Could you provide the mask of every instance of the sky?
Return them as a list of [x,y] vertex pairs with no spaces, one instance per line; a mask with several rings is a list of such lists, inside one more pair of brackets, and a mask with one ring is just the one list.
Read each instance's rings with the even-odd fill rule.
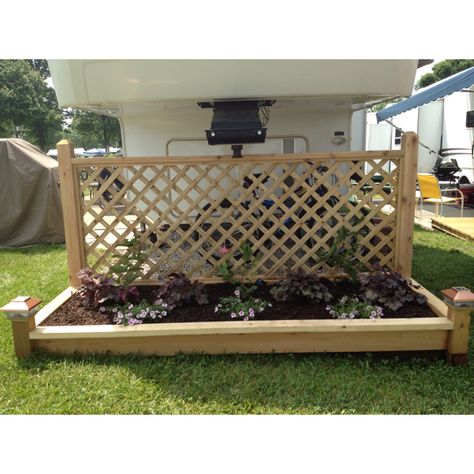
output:
[[16,21],[3,21],[0,31],[0,58],[203,58],[363,58],[386,59],[443,57],[448,58],[464,58],[472,56],[472,15],[465,14],[467,2],[460,0],[450,0],[449,6],[421,0],[400,0],[384,8],[378,0],[324,2],[265,0],[241,0],[229,3],[215,0],[160,2],[156,9],[151,8],[149,1],[93,0],[70,1],[66,10],[55,0],[32,1],[17,0],[2,4],[2,18],[17,19],[21,10],[21,24]]

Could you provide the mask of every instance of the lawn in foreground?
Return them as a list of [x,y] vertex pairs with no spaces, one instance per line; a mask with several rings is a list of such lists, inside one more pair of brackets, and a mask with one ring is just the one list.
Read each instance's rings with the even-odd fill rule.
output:
[[[289,414],[350,413],[453,413],[474,414],[474,353],[471,333],[470,361],[466,367],[451,367],[442,360],[419,358],[405,360],[385,359],[369,355],[333,355],[321,354],[299,355],[267,355],[189,356],[164,357],[112,356],[65,357],[37,353],[23,361],[18,361],[13,354],[10,325],[3,317],[0,321],[0,414],[21,413],[93,413],[97,414],[164,413],[210,414],[215,413],[285,413]],[[66,256],[63,246],[40,246],[21,250],[0,250],[1,304],[19,294],[29,294],[50,300],[67,286]],[[415,236],[414,278],[434,292],[452,285],[462,284],[474,288],[474,245],[443,234],[416,229]]]

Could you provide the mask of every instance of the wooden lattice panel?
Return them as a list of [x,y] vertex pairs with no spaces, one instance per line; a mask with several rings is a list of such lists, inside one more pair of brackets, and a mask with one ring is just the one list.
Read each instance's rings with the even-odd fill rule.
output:
[[[183,272],[192,277],[214,277],[219,264],[227,260],[236,268],[242,264],[238,250],[242,242],[248,242],[259,257],[256,272],[257,277],[270,277],[282,274],[286,268],[302,268],[310,272],[326,269],[326,264],[319,262],[321,253],[329,249],[337,233],[343,228],[357,233],[359,248],[356,256],[366,266],[377,261],[393,268],[399,198],[398,191],[400,156],[392,152],[379,155],[373,153],[318,156],[312,155],[282,155],[271,157],[222,158],[148,159],[133,158],[121,159],[72,160],[73,179],[79,184],[81,230],[86,264],[103,271],[112,265],[117,254],[124,251],[126,241],[135,235],[139,236],[147,256],[143,280],[161,278],[173,272]],[[233,250],[222,257],[218,251],[222,245]]]

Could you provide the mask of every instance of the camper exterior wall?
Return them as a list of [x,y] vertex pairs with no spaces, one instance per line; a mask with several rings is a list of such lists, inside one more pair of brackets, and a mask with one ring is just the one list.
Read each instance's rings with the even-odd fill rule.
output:
[[367,130],[367,111],[365,108],[360,110],[353,112],[351,122],[350,147],[350,151],[366,151],[366,144],[365,142]]
[[[231,154],[230,146],[208,145],[205,139],[205,129],[209,128],[211,121],[211,114],[209,110],[174,111],[165,111],[151,115],[129,115],[125,112],[122,117],[123,143],[127,156],[186,156]],[[301,152],[334,151],[347,151],[351,149],[351,111],[310,111],[286,110],[276,108],[270,112],[269,133],[266,143],[244,145],[243,154],[252,154],[283,153],[283,137],[295,138],[295,149],[288,151]],[[338,146],[332,142],[336,131],[343,131],[347,141]],[[273,137],[277,137],[280,141],[269,140]]]

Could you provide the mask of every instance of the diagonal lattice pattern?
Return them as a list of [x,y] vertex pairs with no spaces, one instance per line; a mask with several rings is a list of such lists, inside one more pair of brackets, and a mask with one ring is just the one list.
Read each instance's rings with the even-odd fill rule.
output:
[[[99,161],[100,165],[73,164],[80,187],[83,238],[87,263],[94,268],[104,270],[112,265],[117,254],[123,252],[126,241],[135,235],[139,237],[148,259],[143,271],[143,280],[161,278],[173,272],[183,272],[192,277],[214,277],[219,264],[227,260],[236,268],[242,264],[238,249],[243,242],[248,242],[259,257],[256,272],[257,277],[279,276],[288,268],[302,268],[311,272],[328,268],[320,259],[321,254],[329,249],[339,231],[344,228],[357,233],[358,244],[357,259],[366,266],[377,261],[393,268],[398,204],[399,158],[395,156],[351,159],[332,156],[316,159],[281,155],[274,158],[251,157],[242,159],[196,160],[191,159],[130,161],[122,160]],[[232,250],[223,256],[217,250],[224,246]]]

